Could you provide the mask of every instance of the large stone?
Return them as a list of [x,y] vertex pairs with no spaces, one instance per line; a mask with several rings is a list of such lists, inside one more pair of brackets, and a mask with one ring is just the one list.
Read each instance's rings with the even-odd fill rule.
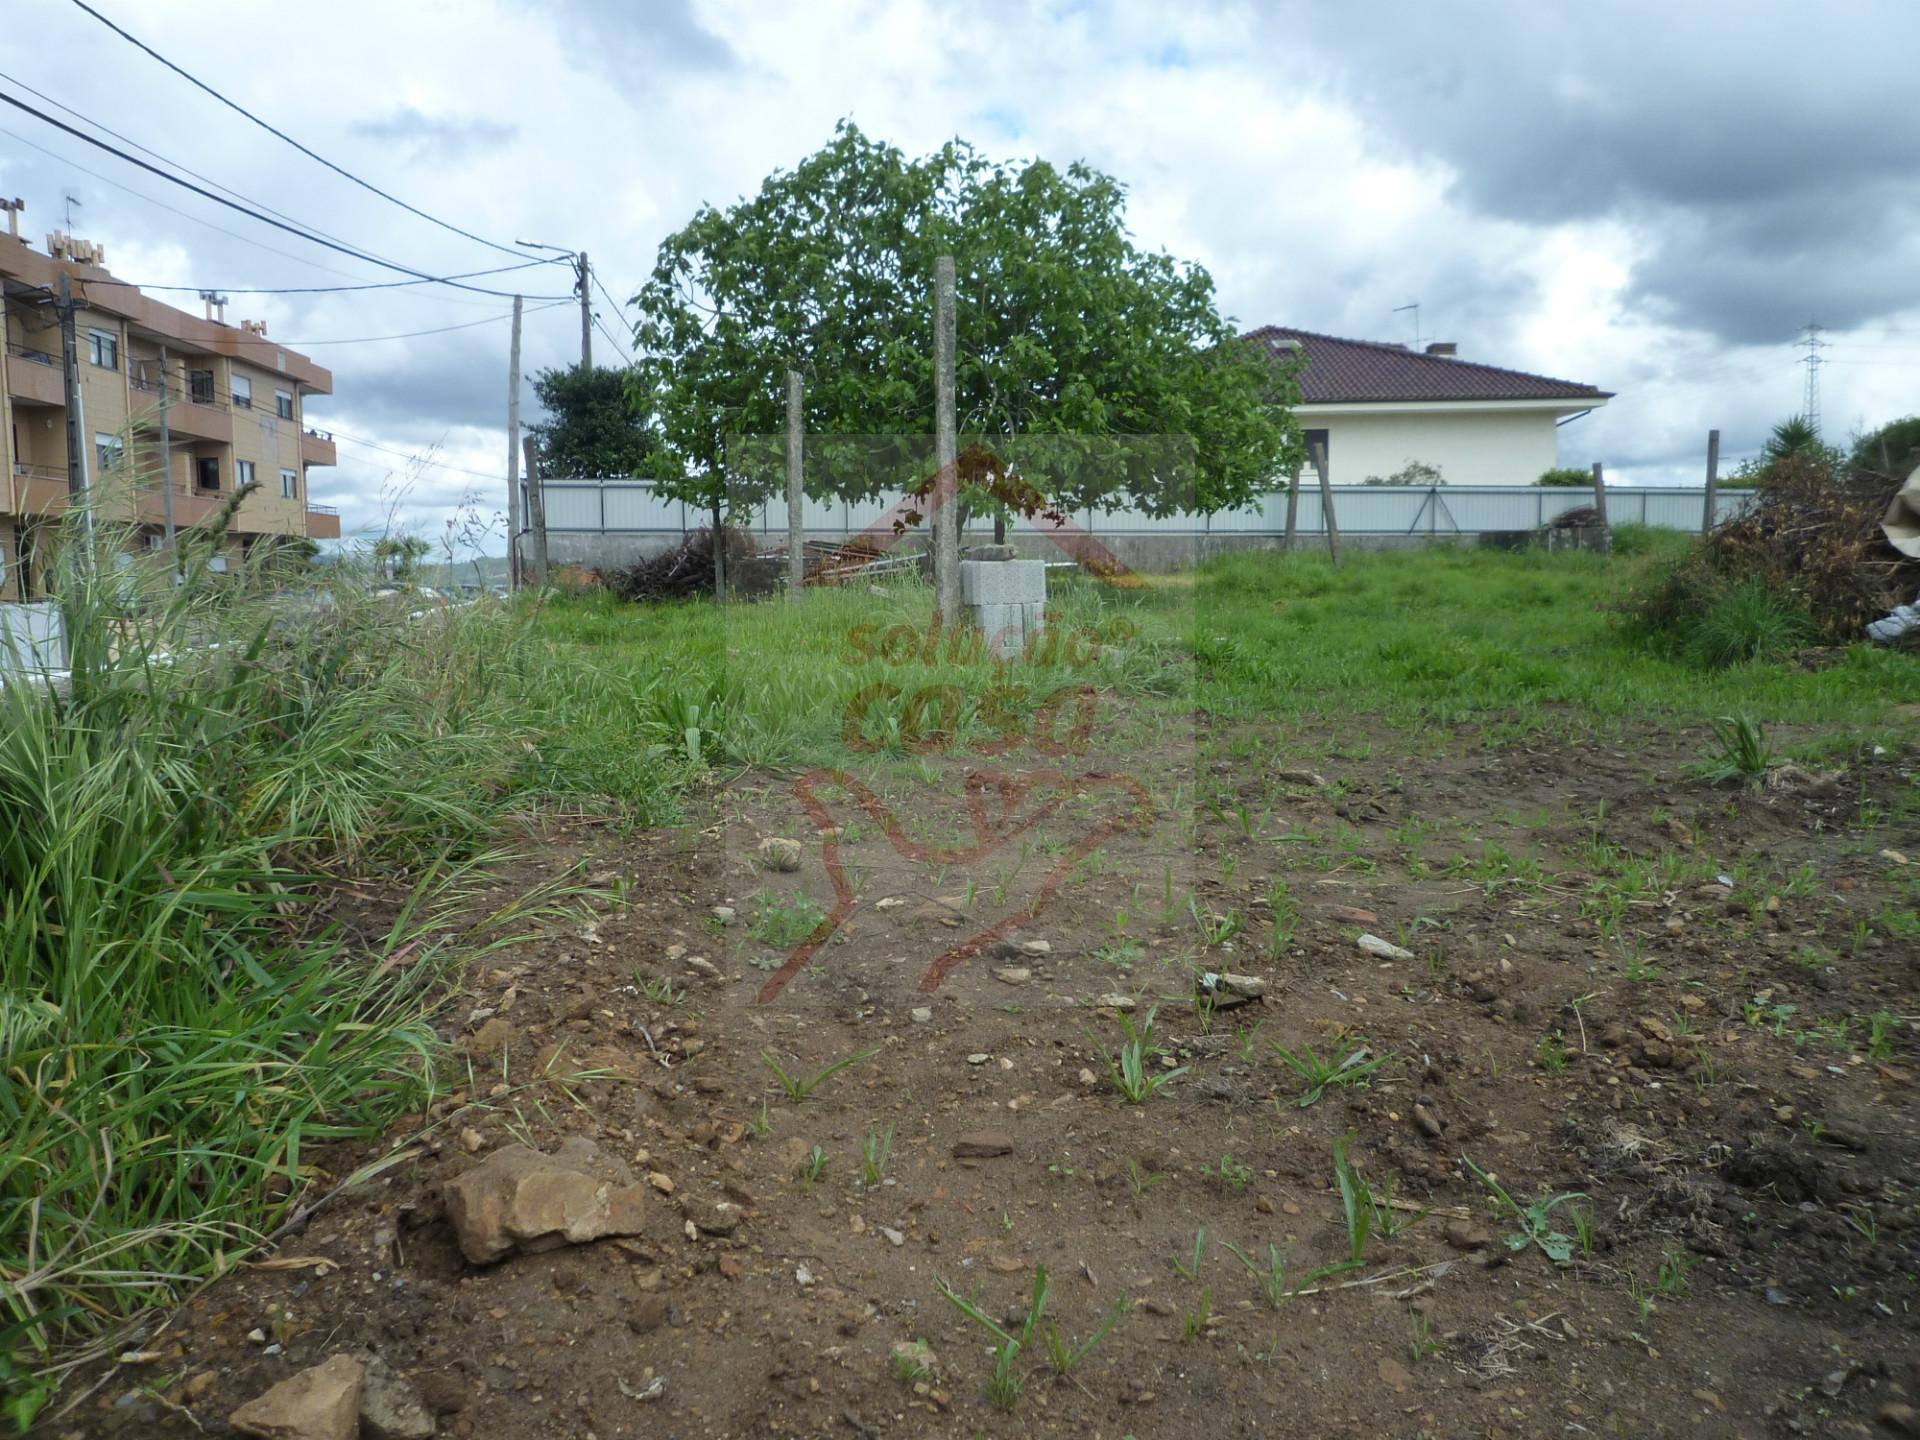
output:
[[956,1158],[991,1158],[1011,1154],[1014,1148],[1012,1137],[1004,1131],[990,1130],[982,1130],[964,1133],[955,1141],[952,1152]]
[[971,605],[1018,605],[1044,602],[1046,595],[1045,562],[1034,560],[982,561],[968,560],[961,563],[962,600]]
[[359,1408],[363,1440],[427,1440],[436,1434],[437,1426],[433,1415],[416,1390],[378,1356],[367,1360]]
[[354,1440],[359,1433],[364,1370],[362,1361],[338,1354],[322,1364],[289,1377],[233,1412],[228,1420],[238,1434],[262,1440]]
[[575,1136],[551,1156],[519,1145],[504,1147],[445,1185],[445,1206],[465,1257],[474,1264],[491,1264],[517,1249],[531,1252],[613,1236],[638,1235],[648,1227],[649,1193],[620,1159],[604,1155],[591,1140]]

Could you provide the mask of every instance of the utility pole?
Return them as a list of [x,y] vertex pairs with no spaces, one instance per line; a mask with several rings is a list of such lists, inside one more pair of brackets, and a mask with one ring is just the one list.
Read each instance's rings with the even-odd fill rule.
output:
[[537,592],[545,590],[548,577],[548,549],[543,487],[543,480],[533,438],[528,436],[523,442],[527,488],[527,508],[531,541],[529,563],[532,584]]
[[166,544],[170,553],[175,550],[176,534],[172,490],[173,469],[171,459],[169,405],[168,348],[164,344],[159,348],[160,394],[158,423],[160,448],[163,510]]
[[1283,545],[1283,553],[1292,553],[1296,535],[1301,467],[1297,463],[1292,471],[1289,483],[1286,511],[1285,534]]
[[1334,503],[1330,485],[1325,445],[1317,442],[1311,448],[1311,458],[1317,473],[1323,512],[1323,519],[1331,563],[1337,567],[1340,562],[1339,535]]
[[76,306],[72,296],[69,276],[63,272],[60,277],[56,311],[60,324],[66,408],[69,504],[82,510],[84,529],[90,534],[94,525],[91,507],[87,502],[89,486],[88,473],[89,446],[84,415],[84,398],[78,360],[75,316]]
[[955,258],[944,254],[936,259],[935,292],[936,474],[933,515],[934,569],[937,611],[945,625],[958,625],[961,603],[958,566],[957,473]]
[[805,568],[803,514],[804,503],[803,454],[802,375],[798,369],[788,369],[787,376],[786,490],[788,513],[788,588],[790,601],[798,605],[803,599]]
[[516,294],[513,301],[509,364],[509,382],[507,398],[508,450],[507,460],[508,510],[507,582],[510,593],[518,589],[520,581],[519,548],[521,503],[520,498],[520,437],[521,345],[523,297]]
[[1720,431],[1716,428],[1709,431],[1708,442],[1706,480],[1702,528],[1701,532],[1703,538],[1710,534],[1715,522],[1720,438]]
[[1602,533],[1602,553],[1611,553],[1611,538],[1604,473],[1602,462],[1596,461],[1592,463],[1592,473],[1595,509],[1597,510]]
[[584,372],[592,367],[591,340],[591,300],[589,291],[590,269],[587,253],[583,250],[577,254],[577,270],[580,307],[581,368]]

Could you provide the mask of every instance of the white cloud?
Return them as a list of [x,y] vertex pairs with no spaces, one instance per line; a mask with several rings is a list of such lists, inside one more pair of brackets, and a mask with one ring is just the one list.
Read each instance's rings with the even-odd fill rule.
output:
[[[1608,13],[1550,18],[1533,7],[1478,0],[1406,21],[1341,5],[987,3],[976,7],[842,0],[772,8],[750,0],[637,7],[594,0],[472,0],[458,7],[339,0],[286,44],[260,9],[236,0],[121,0],[115,19],[317,150],[423,209],[500,242],[521,236],[588,249],[608,289],[624,299],[649,271],[657,243],[704,201],[726,203],[823,143],[841,116],[916,153],[961,133],[990,153],[1088,161],[1128,183],[1136,237],[1209,266],[1229,314],[1375,338],[1407,338],[1410,321],[1392,309],[1418,297],[1425,337],[1456,339],[1469,357],[1600,383],[1620,397],[1563,435],[1568,460],[1602,459],[1631,478],[1692,478],[1711,424],[1737,455],[1800,403],[1791,332],[1773,317],[1825,296],[1849,317],[1823,379],[1831,433],[1910,411],[1920,346],[1920,294],[1900,274],[1901,246],[1872,238],[1920,208],[1920,182],[1890,159],[1912,151],[1917,122],[1894,106],[1841,165],[1820,162],[1865,124],[1862,102],[1783,81],[1776,39],[1787,13],[1770,6],[1731,44],[1681,44],[1708,24],[1688,6],[1636,9],[1629,44]],[[510,262],[334,177],[168,73],[62,0],[28,0],[35,42],[29,84],[249,196],[376,254],[441,274]],[[160,283],[279,286],[397,278],[222,211],[14,113],[0,123],[35,143],[257,244],[218,234],[0,136],[0,188],[28,197],[30,229],[51,229],[64,188],[82,196],[81,233],[108,244],[118,274]],[[335,373],[335,397],[313,405],[314,423],[487,476],[504,474],[505,324],[416,339],[313,350]],[[289,341],[403,333],[505,314],[506,300],[431,288],[237,299],[229,315],[264,318]],[[1832,60],[1871,37],[1876,74],[1911,47],[1912,17],[1891,2],[1821,17],[1818,46]],[[314,498],[340,503],[350,528],[383,519],[382,486],[403,460],[345,444]],[[430,536],[477,477],[423,466],[398,513]],[[529,316],[525,368],[565,364],[576,354],[577,318],[564,307]],[[1863,197],[1856,246],[1885,249],[1884,262],[1835,267],[1828,230],[1846,229],[1848,194]],[[570,279],[559,266],[502,281],[562,294]],[[1702,79],[1700,102],[1673,85],[1679,73]]]

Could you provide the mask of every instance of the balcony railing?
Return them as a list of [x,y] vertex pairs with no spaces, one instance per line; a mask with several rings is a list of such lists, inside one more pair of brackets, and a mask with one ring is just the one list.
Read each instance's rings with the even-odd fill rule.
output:
[[132,390],[155,397],[156,401],[163,393],[170,404],[187,403],[209,411],[228,412],[231,406],[209,393],[195,393],[189,388],[185,389],[174,383],[163,383],[157,378],[135,374],[130,369],[129,377]]
[[15,461],[13,468],[15,475],[25,479],[53,481],[65,483],[69,477],[65,467],[58,467]]
[[309,502],[305,507],[309,512],[323,515],[336,516],[340,513],[337,507],[329,505]]
[[60,365],[60,356],[56,353],[37,349],[13,342],[7,342],[6,349],[8,354],[35,363],[51,366]]

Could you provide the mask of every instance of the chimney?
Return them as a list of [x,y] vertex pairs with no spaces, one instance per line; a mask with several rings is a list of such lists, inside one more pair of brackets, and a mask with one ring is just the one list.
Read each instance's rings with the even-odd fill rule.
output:
[[0,210],[7,211],[10,237],[25,243],[20,234],[19,225],[19,214],[26,207],[23,199],[16,197],[11,199],[0,199]]
[[1425,354],[1429,356],[1448,358],[1457,357],[1458,344],[1454,342],[1433,342],[1425,345]]

